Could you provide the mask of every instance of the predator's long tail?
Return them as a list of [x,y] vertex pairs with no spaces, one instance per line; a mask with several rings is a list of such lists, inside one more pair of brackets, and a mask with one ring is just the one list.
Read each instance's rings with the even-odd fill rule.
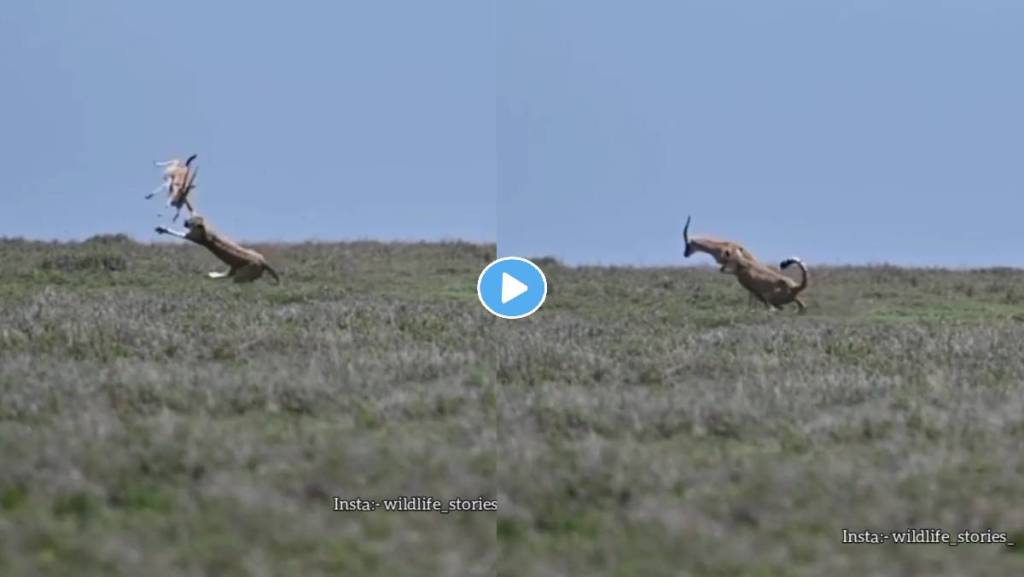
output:
[[268,264],[264,263],[264,267],[267,272],[275,279],[275,284],[280,284],[280,278],[277,272]]
[[800,284],[796,288],[794,294],[798,294],[806,288],[808,284],[808,273],[805,265],[798,257],[793,257],[780,262],[780,269],[785,269],[794,264],[795,264],[800,268],[802,275]]

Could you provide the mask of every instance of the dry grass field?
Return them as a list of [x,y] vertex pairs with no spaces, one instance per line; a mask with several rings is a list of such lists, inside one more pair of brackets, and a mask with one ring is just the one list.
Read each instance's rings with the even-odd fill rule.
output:
[[[551,287],[545,306],[533,317],[513,322],[491,318],[474,295],[477,274],[496,255],[492,245],[356,243],[260,246],[285,279],[241,286],[202,277],[219,266],[203,249],[186,244],[150,245],[101,236],[79,244],[0,241],[0,574],[42,576],[485,575],[618,577],[1024,575],[1023,547],[842,544],[842,531],[936,528],[953,532],[992,529],[1024,543],[1024,274],[1015,270],[948,271],[883,267],[812,269],[806,315],[751,309],[734,279],[707,268],[571,268],[540,258]],[[397,495],[498,498],[498,513],[333,512],[332,496],[384,498]]]
[[497,555],[494,512],[333,512],[332,498],[420,495],[443,498],[495,496],[496,444],[492,318],[477,304],[475,278],[494,255],[493,245],[365,243],[260,247],[284,277],[280,287],[263,280],[247,286],[202,278],[221,265],[203,249],[186,243],[148,246],[113,236],[75,244],[0,241],[0,470],[0,576],[148,576],[493,575]]
[[[1024,292],[1024,272],[1007,270],[964,271],[912,270],[883,267],[811,269],[807,315],[749,309],[735,278],[704,267],[689,269],[568,268],[545,264],[551,290],[543,309],[526,321],[502,324],[498,384],[499,573],[505,575],[655,577],[907,576],[1024,575]],[[1020,548],[985,543],[959,546],[842,544],[842,529],[887,531],[916,528],[1007,531]]]

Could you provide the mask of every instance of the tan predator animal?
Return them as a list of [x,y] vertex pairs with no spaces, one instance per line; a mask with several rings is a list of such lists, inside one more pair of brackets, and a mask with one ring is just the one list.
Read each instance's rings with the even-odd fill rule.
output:
[[260,278],[266,270],[279,284],[280,278],[276,271],[267,263],[265,257],[254,250],[246,248],[220,234],[207,224],[202,216],[195,215],[185,220],[186,232],[171,230],[161,226],[155,227],[158,234],[169,234],[190,241],[206,248],[229,267],[228,271],[207,273],[208,277],[214,279],[231,278],[237,283],[251,282]]
[[723,254],[723,263],[720,269],[722,273],[735,275],[741,285],[765,304],[770,310],[779,310],[784,304],[795,303],[800,313],[806,312],[805,303],[797,296],[808,287],[808,273],[805,265],[800,259],[795,257],[780,262],[780,269],[784,270],[795,263],[801,270],[801,279],[799,283],[777,271],[770,268],[761,263],[749,259],[739,252],[726,248]]
[[[750,261],[757,262],[757,258],[738,242],[726,240],[720,240],[708,237],[699,236],[691,237],[687,234],[691,219],[689,214],[683,231],[683,237],[685,245],[684,257],[688,258],[698,252],[710,255],[720,265],[724,264],[723,256],[727,250],[739,253]],[[752,292],[748,297],[748,306],[753,304],[756,295]]]

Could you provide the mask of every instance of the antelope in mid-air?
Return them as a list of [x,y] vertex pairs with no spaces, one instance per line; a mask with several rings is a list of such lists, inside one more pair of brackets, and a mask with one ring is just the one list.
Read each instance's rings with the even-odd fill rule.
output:
[[169,234],[190,241],[206,248],[229,267],[228,271],[207,273],[208,278],[216,279],[231,278],[238,284],[258,280],[266,270],[279,284],[280,278],[276,271],[267,263],[263,255],[254,250],[246,248],[220,234],[207,224],[202,216],[194,215],[183,222],[187,232],[171,230],[161,226],[155,227],[158,234]]
[[195,214],[193,206],[188,199],[188,195],[194,187],[195,177],[197,170],[191,169],[191,163],[197,158],[197,154],[193,154],[184,162],[177,158],[162,162],[154,162],[156,166],[164,167],[163,180],[161,184],[144,198],[149,199],[163,189],[167,189],[167,206],[175,208],[176,212],[171,222],[176,221],[180,215],[182,206],[186,206],[191,214]]
[[778,310],[784,305],[792,302],[796,304],[801,314],[807,309],[798,295],[808,286],[808,274],[806,266],[799,258],[793,257],[782,261],[779,268],[783,270],[794,264],[801,269],[801,279],[799,283],[783,274],[745,256],[739,252],[728,248],[723,251],[721,272],[735,275],[741,285],[760,300],[771,310]]

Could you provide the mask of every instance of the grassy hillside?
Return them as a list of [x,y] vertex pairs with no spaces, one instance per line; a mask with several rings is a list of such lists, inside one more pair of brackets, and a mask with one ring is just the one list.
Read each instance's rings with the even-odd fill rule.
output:
[[[239,286],[201,276],[220,267],[204,250],[187,244],[144,246],[115,237],[68,245],[6,241],[0,243],[0,575],[365,575],[637,576],[1024,575],[1024,306],[1024,272],[1008,270],[954,272],[887,268],[812,268],[807,315],[751,309],[735,279],[708,269],[567,268],[542,260],[551,288],[545,307],[528,320],[502,321],[488,317],[475,298],[475,278],[494,255],[493,245],[364,243],[262,247],[285,281]],[[927,528],[1007,531],[1021,545],[842,545],[842,530]],[[497,497],[499,513],[332,512],[334,497]]]
[[[950,272],[887,267],[812,269],[805,316],[748,309],[746,295],[731,277],[709,269],[569,269],[549,262],[545,269],[552,289],[543,310],[525,321],[502,324],[498,382],[499,567],[506,575],[669,576],[1024,575],[1024,293],[1024,272],[1004,270]],[[842,530],[900,530],[913,527],[1007,531],[1020,547],[986,544],[957,546],[841,544]]]
[[480,308],[474,291],[477,274],[494,256],[494,247],[459,244],[371,244],[260,246],[285,279],[279,287],[263,280],[245,286],[202,278],[205,272],[222,268],[204,249],[186,244],[147,246],[111,236],[71,245],[0,241],[0,488],[0,574],[41,576],[298,575],[491,575],[496,561],[494,512],[333,512],[332,498],[422,495],[443,498],[495,496],[495,374],[490,333],[495,321]]

